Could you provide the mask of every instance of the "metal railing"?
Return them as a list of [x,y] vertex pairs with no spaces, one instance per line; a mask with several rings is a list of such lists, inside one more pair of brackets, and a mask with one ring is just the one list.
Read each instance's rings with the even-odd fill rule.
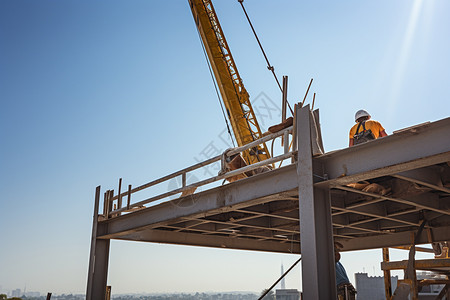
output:
[[[192,191],[199,187],[247,172],[291,158],[295,157],[296,151],[295,134],[293,134],[293,125],[278,132],[270,134],[241,147],[232,148],[222,154],[173,173],[142,185],[134,188],[129,185],[127,191],[121,193],[121,187],[122,179],[119,180],[119,187],[118,194],[114,196],[114,190],[109,190],[105,192],[104,201],[103,215],[107,218],[136,210],[137,208],[141,208],[146,204],[172,196],[180,193]],[[268,141],[273,140],[282,135],[284,140],[283,154],[267,159],[263,161],[234,170],[226,172],[220,172],[219,175],[195,182],[187,185],[186,181],[187,173],[191,172],[220,161],[221,163],[221,170],[225,170],[225,159]],[[161,194],[156,195],[131,204],[131,195],[135,193],[149,188],[156,185],[178,177],[181,176],[181,187]],[[289,151],[290,146],[289,137],[290,135],[295,138],[290,141],[293,146],[293,150]],[[122,207],[122,200],[127,197],[127,204]],[[117,208],[112,205],[117,199]]]

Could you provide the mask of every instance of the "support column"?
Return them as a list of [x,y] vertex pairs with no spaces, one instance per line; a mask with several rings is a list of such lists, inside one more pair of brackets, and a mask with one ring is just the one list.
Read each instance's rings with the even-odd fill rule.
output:
[[110,239],[97,239],[97,235],[104,230],[104,227],[98,225],[98,214],[100,195],[100,185],[96,188],[93,221],[90,256],[88,276],[86,296],[86,300],[103,300],[106,296],[106,291],[108,270]]
[[[296,112],[297,120],[298,159],[297,166],[299,197],[300,236],[302,260],[302,275],[303,299],[312,299],[325,300],[336,299],[335,267],[331,215],[330,195],[328,190],[320,190],[313,187],[313,172],[311,142],[310,113],[309,105],[302,108],[298,107]],[[321,176],[324,174],[317,174]]]
[[[387,270],[383,270],[384,276],[385,289],[385,293],[386,299],[391,299],[392,295],[391,279],[391,275],[390,270],[386,269]],[[390,261],[389,254],[389,248],[383,248],[382,250],[383,262],[388,262]]]

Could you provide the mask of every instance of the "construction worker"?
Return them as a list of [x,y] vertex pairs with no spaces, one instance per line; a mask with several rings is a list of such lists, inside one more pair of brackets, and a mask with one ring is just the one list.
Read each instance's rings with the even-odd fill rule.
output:
[[358,144],[374,139],[381,137],[388,136],[384,128],[378,121],[372,120],[370,115],[367,111],[363,110],[358,110],[355,115],[355,120],[356,124],[351,128],[349,136],[349,147]]
[[438,242],[432,243],[432,247],[435,255],[435,258],[450,258],[450,254],[449,250],[450,246],[450,241],[446,241],[444,242]]
[[356,300],[356,290],[350,282],[344,267],[339,261],[341,256],[340,257],[339,247],[342,248],[342,244],[335,242],[335,260],[336,280],[338,300]]

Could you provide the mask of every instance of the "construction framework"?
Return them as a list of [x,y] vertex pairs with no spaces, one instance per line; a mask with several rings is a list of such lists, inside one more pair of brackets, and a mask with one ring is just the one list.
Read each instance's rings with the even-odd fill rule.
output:
[[[391,286],[390,270],[403,270],[405,274],[410,271],[411,275],[410,278],[399,280],[397,284],[396,295],[400,299],[408,297],[400,294],[405,290],[406,290],[405,294],[407,294],[412,290],[411,300],[418,300],[419,296],[418,293],[421,287],[432,285],[441,285],[443,287],[439,294],[434,298],[435,300],[448,299],[450,298],[450,258],[428,259],[414,260],[412,266],[411,265],[410,261],[406,260],[400,261],[389,261],[384,258],[380,268],[385,272],[385,287],[387,299],[391,299],[393,292]],[[418,280],[417,275],[417,270],[433,272],[431,273],[440,277],[437,279],[426,279]]]
[[[342,251],[369,249],[411,245],[411,238],[424,220],[428,220],[424,230],[417,239],[418,244],[450,240],[450,139],[450,118],[406,129],[389,136],[349,148],[322,154],[322,147],[318,111],[311,112],[309,106],[303,107],[297,106],[294,126],[278,133],[264,137],[263,142],[283,135],[287,145],[289,136],[294,145],[291,151],[286,147],[284,153],[265,161],[188,185],[185,180],[189,172],[224,160],[224,155],[231,155],[252,147],[252,143],[136,188],[129,187],[125,192],[121,192],[121,181],[117,194],[110,190],[104,192],[103,212],[99,214],[101,191],[100,186],[96,188],[87,291],[87,300],[104,299],[106,293],[110,240],[113,239],[298,254],[302,254],[302,273],[309,276],[302,276],[304,299],[336,299],[333,241],[339,241],[343,246]],[[195,193],[195,188],[253,169],[282,160],[289,161],[288,165],[241,180]],[[172,191],[142,199],[137,196],[140,191],[175,177],[181,177],[181,187]],[[389,189],[389,194],[358,190],[350,185],[363,180],[368,180]],[[176,200],[161,201],[167,197],[182,193]],[[254,143],[262,143],[262,138]]]

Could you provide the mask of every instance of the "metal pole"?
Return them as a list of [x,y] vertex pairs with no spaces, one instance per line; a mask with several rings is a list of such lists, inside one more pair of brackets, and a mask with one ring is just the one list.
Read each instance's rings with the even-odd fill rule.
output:
[[108,213],[110,216],[110,213],[113,209],[113,204],[114,190],[109,190],[109,194],[110,194],[108,203],[108,207],[109,213]]
[[311,110],[312,112],[314,109],[315,99],[316,93],[314,93],[313,96],[313,98]]
[[[96,186],[95,197],[94,208],[93,221],[91,241],[90,258],[89,263],[88,278],[86,296],[88,300],[93,298],[90,298],[90,294],[92,293],[94,273],[95,262],[95,258],[96,240],[97,234],[98,214],[99,202],[101,186]],[[48,296],[47,297],[49,300]]]
[[108,192],[107,190],[104,194],[103,207],[103,214],[106,219],[107,217],[107,208],[108,202],[107,204],[108,198]]
[[301,106],[302,108],[304,104],[310,88],[313,81],[313,78],[311,78],[309,85],[306,92],[303,100],[301,104]]
[[122,178],[119,179],[118,195],[118,207],[119,209],[122,208],[122,201],[121,190],[122,182]]
[[131,209],[130,208],[131,197],[131,193],[132,185],[130,185],[132,184],[128,185],[127,206],[127,210]]
[[[391,275],[390,270],[386,270],[388,269],[384,270],[384,277],[385,289],[385,293],[386,299],[391,299],[392,295],[391,280]],[[390,258],[389,257],[389,248],[383,248],[382,250],[383,258],[383,262],[389,262]]]
[[287,95],[288,78],[287,76],[283,76],[283,80],[282,101],[282,122],[286,120],[286,113]]
[[287,131],[285,131],[283,142],[284,142],[284,152],[285,154],[289,152],[289,132]]
[[110,203],[111,199],[111,192],[112,191],[108,190],[106,192],[106,197],[104,205],[106,207],[105,218],[108,219],[110,215],[111,210],[110,205],[111,207]]

